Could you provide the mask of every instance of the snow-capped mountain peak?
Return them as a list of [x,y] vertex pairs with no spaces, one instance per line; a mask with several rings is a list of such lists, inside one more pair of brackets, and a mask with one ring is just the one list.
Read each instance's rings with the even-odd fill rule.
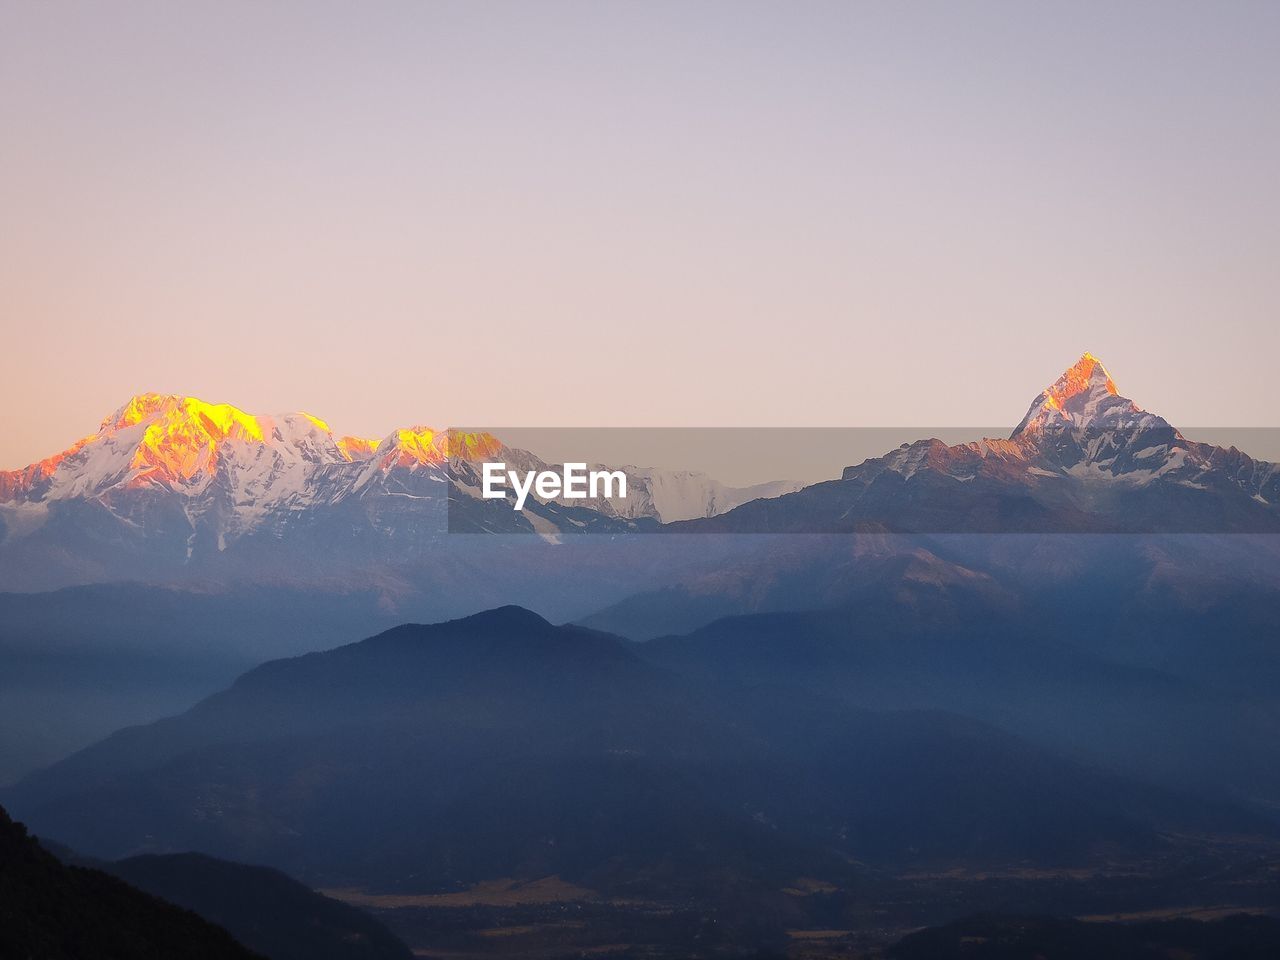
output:
[[292,469],[315,464],[345,462],[369,455],[347,438],[340,444],[325,421],[305,413],[264,416],[250,414],[228,403],[211,403],[189,396],[146,393],[135,396],[102,421],[98,431],[82,439],[67,450],[22,470],[0,474],[3,499],[36,502],[102,495],[112,490],[158,488],[194,495],[200,493],[215,475],[225,474],[232,487],[273,485]]
[[1121,394],[1104,365],[1088,352],[1035,400],[1026,416],[1010,437],[1028,461],[1037,461],[1042,469],[1065,469],[1081,477],[1108,478],[1124,477],[1131,482],[1140,482],[1174,473],[1180,474],[1192,450],[1184,437],[1161,416],[1148,412]]
[[1134,415],[1144,413],[1136,404],[1120,395],[1117,387],[1106,368],[1098,358],[1087,352],[1035,399],[1022,421],[1012,434],[1012,438],[1067,429],[1077,431],[1085,428],[1098,419],[1113,419],[1118,415]]
[[[98,430],[63,452],[19,471],[0,472],[0,502],[13,518],[21,514],[23,529],[36,529],[56,503],[90,503],[139,528],[151,525],[153,515],[180,516],[179,527],[201,532],[218,550],[243,535],[263,528],[278,532],[308,509],[383,496],[419,502],[439,497],[436,487],[456,474],[484,461],[499,460],[522,472],[549,469],[535,453],[509,447],[487,432],[438,429],[421,425],[396,430],[379,441],[353,436],[336,437],[327,422],[304,412],[263,417],[234,406],[182,395],[143,393],[132,398],[102,421]],[[627,469],[634,491],[626,503],[564,504],[598,510],[609,516],[648,517],[668,520],[713,515],[748,499],[796,489],[799,484],[768,484],[742,489],[727,487],[698,472]]]
[[397,430],[377,444],[374,453],[379,467],[384,470],[396,467],[416,468],[422,466],[440,468],[451,459],[478,461],[500,457],[506,448],[500,440],[488,433],[453,430],[440,430],[420,425]]
[[1103,363],[1087,352],[1034,400],[1025,417],[1008,439],[987,439],[951,446],[935,439],[917,441],[887,455],[844,470],[844,480],[870,479],[888,472],[910,480],[918,476],[945,476],[966,483],[982,478],[1033,488],[1061,480],[1083,483],[1073,488],[1092,496],[1104,488],[1139,487],[1155,482],[1190,489],[1227,489],[1233,495],[1243,492],[1265,505],[1274,502],[1278,477],[1276,465],[1255,461],[1240,452],[1189,441],[1166,420],[1122,396]]
[[[188,396],[148,393],[133,397],[70,448],[20,470],[0,471],[0,582],[39,589],[123,575],[169,577],[177,569],[217,558],[237,570],[233,556],[287,571],[320,556],[421,558],[446,531],[449,504],[468,512],[473,504],[447,499],[454,492],[480,498],[479,462],[500,459],[522,475],[554,467],[530,451],[507,446],[493,434],[415,427],[394,431],[381,440],[335,435],[325,421],[305,413],[265,416]],[[1065,514],[1068,529],[1089,529],[1095,514],[1120,511],[1126,523],[1140,525],[1156,514],[1197,529],[1220,529],[1225,515],[1248,525],[1259,511],[1271,517],[1280,502],[1280,467],[1228,449],[1188,440],[1162,419],[1123,397],[1101,361],[1087,353],[1037,397],[1013,436],[952,445],[926,438],[844,470],[843,478],[800,490],[789,482],[733,489],[697,471],[624,467],[628,498],[539,501],[534,533],[568,532],[603,519],[600,530],[632,529],[638,520],[699,522],[746,507],[750,522],[726,521],[726,529],[783,532],[795,523],[827,533],[863,516],[873,523],[915,527],[949,511],[962,513],[956,529],[1004,529],[993,521],[1011,506],[1043,520]],[[502,506],[474,511],[478,528],[504,532]],[[836,500],[834,519],[822,512],[827,497]]]

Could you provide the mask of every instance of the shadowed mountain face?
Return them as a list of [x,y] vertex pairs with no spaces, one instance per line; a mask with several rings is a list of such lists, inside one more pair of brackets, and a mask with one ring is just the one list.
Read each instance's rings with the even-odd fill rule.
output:
[[[953,596],[916,596],[917,605],[905,606],[893,597],[869,597],[855,604],[822,612],[761,614],[723,619],[688,635],[660,638],[639,646],[643,656],[658,665],[720,684],[788,683],[808,692],[873,709],[939,709],[977,718],[1087,760],[1184,789],[1268,805],[1280,798],[1280,751],[1269,732],[1280,728],[1280,700],[1265,667],[1244,670],[1267,640],[1266,613],[1275,609],[1275,594],[1256,596],[1226,611],[1168,616],[1139,623],[1115,610],[1092,610],[1087,638],[1081,640],[1069,606],[1024,608],[996,595],[960,591]],[[1150,644],[1165,643],[1161,656],[1150,656]]]
[[28,780],[7,795],[44,833],[99,857],[184,848],[278,866],[319,885],[367,885],[426,891],[498,877],[559,875],[599,890],[714,896],[717,876],[733,875],[739,883],[779,885],[801,875],[848,881],[860,874],[853,860],[890,864],[1006,861],[1068,864],[1103,849],[1146,854],[1161,847],[1160,830],[1267,829],[1258,819],[1097,773],[979,723],[930,712],[872,713],[779,685],[727,686],[688,680],[642,661],[622,640],[578,627],[556,627],[518,607],[429,627],[406,626],[337,650],[266,664],[180,717],[120,733]]
[[[445,554],[425,552],[423,562],[406,566],[373,564],[351,572],[349,577],[306,584],[313,567],[299,566],[297,579],[218,580],[186,585],[96,584],[37,594],[0,594],[0,786],[69,754],[120,728],[180,712],[262,661],[348,643],[403,622],[434,622],[513,602],[534,606],[549,617],[564,620],[671,576],[683,566],[663,550],[663,538],[637,538],[618,543],[603,537],[583,537],[570,548],[533,537],[475,537],[456,537],[462,548]],[[710,536],[699,539],[697,554],[706,562],[740,548]],[[322,557],[333,551],[316,544],[315,553]]]
[[50,594],[0,594],[0,783],[9,783],[34,768],[45,766],[117,729],[179,712],[219,689],[263,659],[346,642],[395,623],[379,608],[377,595],[364,591],[328,595],[265,585],[223,593],[201,593],[132,584],[70,588]]
[[[1173,535],[945,535],[921,536],[860,534],[843,536],[778,536],[745,538],[751,550],[675,574],[666,586],[636,594],[582,619],[579,623],[639,640],[693,631],[725,616],[854,607],[867,603],[900,608],[906,616],[927,612],[940,624],[969,615],[989,616],[993,612],[1026,619],[1028,634],[1052,618],[1054,634],[1113,650],[1121,639],[1121,653],[1139,659],[1152,655],[1151,643],[1140,650],[1136,638],[1179,618],[1210,615],[1240,618],[1258,627],[1261,614],[1275,609],[1280,592],[1280,537]],[[1241,658],[1223,657],[1217,641],[1200,645],[1224,671],[1242,665]],[[1128,638],[1117,636],[1113,622],[1126,620]],[[1187,652],[1174,643],[1161,648],[1169,655]],[[1224,640],[1244,643],[1254,630]]]
[[227,932],[178,907],[159,900],[97,870],[64,866],[0,810],[0,956],[68,960],[92,957],[108,960],[166,960],[178,956],[201,960],[252,960],[257,956],[235,942]]
[[980,536],[914,537],[856,535],[845,537],[776,537],[757,555],[615,605],[583,622],[646,639],[665,626],[670,631],[639,646],[644,657],[672,670],[726,683],[790,683],[799,688],[872,709],[942,709],[983,720],[1073,755],[1184,788],[1270,805],[1280,799],[1275,731],[1280,728],[1280,668],[1274,652],[1274,621],[1280,606],[1280,556],[1271,537]]
[[175,854],[164,856],[142,856],[100,865],[100,869],[123,879],[132,886],[194,912],[229,931],[240,942],[270,960],[408,960],[412,955],[406,946],[365,912],[321,895],[277,871],[214,859],[197,854]]

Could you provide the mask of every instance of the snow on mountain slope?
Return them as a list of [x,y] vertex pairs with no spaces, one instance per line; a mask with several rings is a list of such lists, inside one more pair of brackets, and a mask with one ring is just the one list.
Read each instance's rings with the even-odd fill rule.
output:
[[966,482],[980,476],[1035,483],[1038,478],[1068,478],[1139,487],[1157,481],[1195,489],[1236,488],[1265,504],[1280,504],[1280,466],[1255,460],[1239,450],[1189,441],[1168,422],[1121,395],[1104,365],[1088,352],[1034,400],[1025,417],[1007,439],[987,439],[951,447],[937,440],[922,440],[845,470],[844,479],[866,477],[887,471],[909,478],[926,469]]
[[62,453],[22,470],[0,474],[0,490],[5,500],[40,502],[102,495],[112,490],[155,488],[197,495],[219,476],[227,478],[248,497],[280,484],[300,488],[298,472],[308,464],[349,461],[357,447],[348,437],[340,447],[326,423],[305,413],[268,417],[250,415],[229,404],[212,404],[190,397],[147,394],[136,396],[101,423],[99,430]]
[[104,420],[96,433],[85,438],[66,451],[23,470],[0,474],[0,499],[26,509],[27,517],[37,516],[52,503],[75,500],[94,501],[128,524],[144,523],[158,499],[177,503],[193,528],[208,526],[220,546],[255,527],[270,512],[298,507],[307,501],[312,471],[319,465],[350,462],[361,451],[361,443],[348,437],[339,442],[325,422],[302,412],[271,417],[252,415],[228,404],[211,404],[193,397],[155,394],[139,394]]
[[[281,539],[301,527],[329,523],[345,529],[368,527],[381,537],[425,539],[444,532],[443,511],[451,466],[501,459],[519,471],[550,469],[550,465],[529,451],[508,447],[491,434],[412,427],[396,430],[381,440],[335,435],[326,422],[306,413],[256,416],[229,404],[213,404],[188,396],[140,394],[107,417],[96,431],[61,453],[21,470],[0,472],[0,540],[13,542],[42,528],[55,504],[79,510],[71,524],[94,527],[96,540],[113,539],[110,522],[132,537],[183,540],[187,559],[201,550],[219,552],[250,533]],[[767,484],[739,490],[694,472],[627,469],[631,476],[631,495],[626,501],[558,502],[615,517],[664,519],[709,516],[759,495],[773,495],[794,486]],[[479,496],[479,490],[461,486],[461,492]]]
[[1085,353],[1078,362],[1066,371],[1034,401],[1023,420],[1013,432],[1013,437],[1082,426],[1100,419],[1114,419],[1117,414],[1133,416],[1143,413],[1133,402],[1119,396],[1115,383],[1102,363],[1090,353]]
[[[489,434],[410,427],[376,440],[336,436],[325,422],[305,413],[263,416],[185,396],[145,394],[133,398],[70,449],[22,469],[0,473],[0,588],[39,588],[123,578],[152,579],[238,547],[220,567],[234,577],[241,569],[362,568],[389,558],[417,563],[436,549],[450,522],[448,494],[479,497],[478,462],[499,459],[517,471],[556,469],[532,452],[511,447]],[[1213,532],[1280,528],[1280,468],[1238,451],[1190,441],[1166,421],[1122,396],[1105,367],[1088,353],[1038,396],[1011,436],[949,446],[936,439],[922,440],[844,470],[841,480],[806,487],[780,482],[736,489],[698,472],[627,466],[628,498],[539,503],[538,533],[629,530],[640,520],[697,524],[711,530],[831,532],[861,525],[906,530],[1003,530],[1005,508],[1028,511],[1033,529]],[[476,530],[528,533],[530,523],[469,502],[461,516],[474,517]]]

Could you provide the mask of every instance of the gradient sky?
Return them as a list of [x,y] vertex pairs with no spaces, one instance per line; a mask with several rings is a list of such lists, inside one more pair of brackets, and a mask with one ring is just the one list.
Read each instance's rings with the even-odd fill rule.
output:
[[1280,284],[1280,3],[388,3],[3,2],[0,12],[0,467],[18,466],[64,447],[137,391],[183,392],[265,413],[305,408],[344,432],[378,436],[409,422],[556,425],[881,425],[1016,423],[1037,391],[1087,349],[1104,358],[1124,393],[1179,424],[1275,425]]

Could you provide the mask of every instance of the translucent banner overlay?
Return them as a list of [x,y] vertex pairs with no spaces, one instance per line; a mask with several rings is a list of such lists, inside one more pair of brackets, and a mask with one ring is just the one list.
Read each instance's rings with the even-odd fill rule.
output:
[[1013,436],[1008,427],[710,428],[455,428],[440,437],[438,463],[423,463],[448,485],[448,531],[453,534],[532,534],[545,536],[730,533],[1280,533],[1280,428],[1201,428],[1178,431],[1162,423],[1143,422],[1106,431],[1059,429]]

